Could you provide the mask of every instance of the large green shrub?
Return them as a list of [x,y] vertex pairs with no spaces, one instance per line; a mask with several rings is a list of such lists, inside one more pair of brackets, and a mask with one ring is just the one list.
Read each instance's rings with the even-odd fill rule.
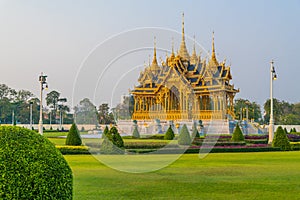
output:
[[117,154],[124,153],[123,148],[124,150],[124,144],[123,140],[118,131],[116,127],[112,127],[106,135],[104,135],[104,139],[100,147],[100,153],[105,154]]
[[132,138],[140,138],[140,136],[137,126],[135,126],[135,127],[132,134]]
[[173,139],[175,136],[173,131],[171,127],[171,125],[170,125],[164,136],[164,139],[167,140],[173,140]]
[[105,128],[102,134],[102,139],[106,138],[105,137],[109,132],[108,126],[105,126]]
[[235,142],[242,141],[244,141],[245,140],[242,132],[238,124],[236,124],[236,126],[232,136],[231,140]]
[[37,200],[58,199],[72,199],[72,172],[70,168],[62,155],[48,139],[31,130],[14,126],[1,126],[0,131],[0,199],[33,199]]
[[184,124],[180,131],[178,138],[178,144],[181,145],[190,145],[191,143],[191,138],[187,127],[186,124]]
[[282,149],[280,150],[290,150],[291,148],[291,146],[287,136],[281,126],[279,126],[276,131],[273,139],[272,144],[273,147],[278,147]]
[[73,123],[70,129],[66,139],[66,145],[78,146],[82,144],[82,142],[79,132],[75,123]]

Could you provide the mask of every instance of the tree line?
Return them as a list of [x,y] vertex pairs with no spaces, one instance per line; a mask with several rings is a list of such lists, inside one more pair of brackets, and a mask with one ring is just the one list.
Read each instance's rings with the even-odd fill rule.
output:
[[[116,121],[125,119],[130,120],[133,112],[134,101],[132,96],[124,96],[123,101],[113,108],[110,108],[107,103],[103,103],[97,107],[87,98],[82,99],[73,109],[73,113],[70,112],[70,108],[67,104],[67,98],[63,98],[59,92],[54,90],[46,94],[45,103],[47,106],[43,107],[43,120],[45,124],[59,124],[62,119],[62,123],[69,124],[75,122],[79,124],[95,124],[96,127],[99,124],[114,124]],[[40,101],[34,94],[26,90],[20,90],[18,91],[4,84],[0,84],[0,124],[13,124],[18,123],[25,124],[29,124],[30,120],[30,104],[32,107],[32,115],[33,123],[37,124],[39,120]],[[268,124],[270,116],[270,98],[263,105],[264,114],[262,114],[260,105],[255,102],[240,98],[235,100],[234,104],[235,116],[235,120],[250,120],[262,124]],[[273,108],[275,124],[282,124],[280,125],[292,124],[296,125],[300,124],[300,103],[291,103],[274,99],[274,110]]]

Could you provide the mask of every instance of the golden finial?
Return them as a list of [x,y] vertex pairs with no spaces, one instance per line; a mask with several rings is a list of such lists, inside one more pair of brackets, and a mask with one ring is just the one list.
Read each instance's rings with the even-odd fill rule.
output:
[[174,37],[172,37],[172,55],[174,55]]
[[156,61],[156,36],[154,36],[154,56],[153,61],[155,59]]
[[193,54],[195,52],[196,54],[196,45],[195,34],[193,37],[194,41],[193,46]]
[[214,40],[214,30],[212,33],[212,53],[215,54]]
[[[156,72],[160,69],[159,68],[156,55],[156,37],[154,37],[154,54],[151,66],[150,67],[150,68],[152,72]],[[149,64],[150,66],[150,63]]]
[[212,37],[212,49],[211,58],[209,62],[209,65],[212,66],[218,66],[219,64],[216,58],[215,52],[214,39],[214,32],[213,30]]
[[192,37],[194,37],[194,41],[193,48],[192,56],[190,58],[190,62],[193,66],[194,65],[198,62],[197,61],[196,49],[195,45],[196,41],[195,43],[195,35]]
[[182,58],[187,61],[189,61],[190,57],[186,47],[185,40],[184,25],[184,13],[182,13],[182,39],[179,52],[178,55]]
[[184,33],[184,11],[182,14],[182,40],[186,39],[185,38]]

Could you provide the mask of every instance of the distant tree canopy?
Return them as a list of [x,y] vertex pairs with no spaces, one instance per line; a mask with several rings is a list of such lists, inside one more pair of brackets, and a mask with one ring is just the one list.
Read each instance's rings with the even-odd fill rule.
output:
[[131,117],[133,113],[134,103],[134,99],[132,95],[128,96],[124,96],[123,98],[123,101],[114,108],[112,109],[115,117],[118,121],[119,118],[120,120],[125,119],[131,119]]
[[97,125],[98,123],[97,118],[98,120],[98,113],[96,107],[88,98],[84,98],[84,99],[80,101],[79,105],[75,106],[74,108],[76,119],[76,123],[79,124],[93,124]]
[[110,109],[107,103],[104,103],[100,105],[98,109],[98,115],[99,123],[102,124],[107,124],[114,123],[114,117],[112,112],[110,112]]
[[38,117],[39,117],[38,113],[39,109],[39,101],[31,92],[26,90],[22,90],[16,91],[17,90],[11,88],[4,84],[0,84],[0,124],[13,124],[14,122],[19,123],[29,123],[30,119],[29,120],[30,106],[30,102],[32,102],[33,120],[33,121],[38,122]]
[[66,118],[67,122],[69,122],[69,123],[73,121],[68,119],[70,117],[66,114],[71,111],[70,110],[69,106],[63,104],[67,102],[67,98],[62,98],[60,97],[60,93],[54,90],[53,90],[46,95],[46,104],[50,109],[49,116],[49,120],[47,116],[47,121],[52,124],[55,123],[59,123],[60,113],[61,111],[63,119]]
[[[283,101],[281,101],[277,99],[273,99],[273,111],[275,124],[284,125],[288,125],[290,124],[295,125],[299,125],[300,123],[300,103],[298,103],[294,104]],[[270,99],[269,99],[265,102],[264,107],[265,112],[264,119],[265,123],[268,123],[270,118]]]
[[240,120],[241,119],[246,119],[247,115],[247,111],[248,113],[248,120],[254,119],[253,120],[256,122],[260,122],[262,118],[261,112],[260,105],[255,102],[250,102],[249,100],[240,98],[235,100],[234,107],[236,118],[236,119]]

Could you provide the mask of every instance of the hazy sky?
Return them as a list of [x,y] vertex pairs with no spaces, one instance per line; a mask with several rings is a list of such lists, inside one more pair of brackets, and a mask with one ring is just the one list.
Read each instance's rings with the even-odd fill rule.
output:
[[[24,1],[0,0],[0,83],[4,83],[13,88],[30,90],[38,96],[39,90],[38,76],[42,71],[48,75],[49,91],[56,90],[69,99],[69,105],[74,95],[74,104],[84,97],[88,97],[94,100],[97,105],[103,102],[110,102],[112,97],[118,99],[137,83],[138,75],[143,66],[144,61],[148,62],[148,54],[152,56],[153,36],[157,38],[158,55],[164,59],[166,50],[170,51],[172,38],[174,37],[175,51],[180,45],[180,35],[174,31],[181,32],[181,13],[185,12],[185,31],[187,38],[196,36],[197,52],[211,49],[211,35],[214,30],[217,58],[221,61],[225,59],[227,64],[231,64],[232,82],[241,91],[235,98],[245,98],[263,104],[269,96],[269,76],[270,60],[274,59],[278,79],[274,84],[274,97],[291,102],[300,102],[299,81],[300,68],[299,64],[300,44],[300,1],[264,1],[260,0],[242,1],[238,0],[198,1],[143,1],[139,0],[117,1],[56,0],[42,1]],[[192,50],[192,41],[186,41],[190,54]]]

